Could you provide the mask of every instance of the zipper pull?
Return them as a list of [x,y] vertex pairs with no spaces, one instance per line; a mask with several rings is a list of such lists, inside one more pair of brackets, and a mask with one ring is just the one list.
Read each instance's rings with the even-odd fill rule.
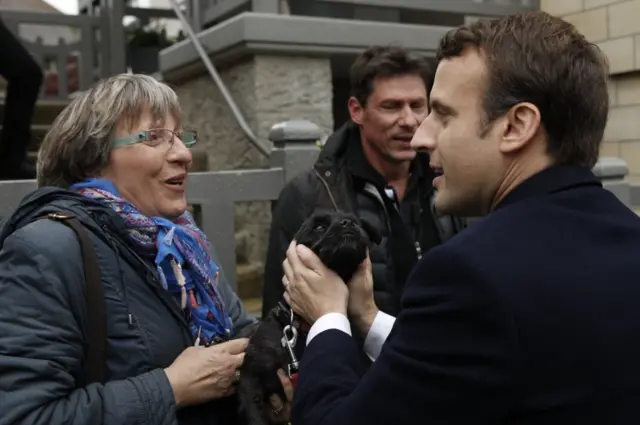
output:
[[200,326],[198,330],[198,333],[195,341],[194,346],[199,346],[200,344],[200,339],[202,326]]
[[420,260],[422,256],[422,252],[420,244],[417,240],[415,243],[414,241],[414,245],[418,260]]

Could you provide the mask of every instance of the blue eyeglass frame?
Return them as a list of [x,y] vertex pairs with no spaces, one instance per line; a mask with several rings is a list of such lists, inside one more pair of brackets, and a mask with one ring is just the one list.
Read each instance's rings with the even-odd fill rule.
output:
[[131,135],[121,137],[112,141],[112,147],[117,148],[144,142],[149,140],[150,136],[150,132],[161,130],[171,132],[176,137],[180,139],[187,148],[193,147],[197,141],[197,132],[194,130],[184,130],[180,132],[176,132],[172,130],[163,128],[156,128],[158,129],[143,130]]

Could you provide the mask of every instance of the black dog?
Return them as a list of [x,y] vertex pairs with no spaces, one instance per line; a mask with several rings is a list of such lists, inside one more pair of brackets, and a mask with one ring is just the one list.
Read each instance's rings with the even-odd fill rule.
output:
[[[287,371],[292,359],[282,342],[284,327],[290,324],[292,319],[299,335],[295,351],[298,359],[302,354],[309,325],[293,315],[283,299],[262,321],[250,339],[240,373],[237,391],[240,402],[240,415],[244,425],[263,425],[279,423],[278,418],[274,416],[268,399],[270,395],[277,394],[285,401],[284,391],[277,376],[278,368]],[[366,221],[361,221],[351,214],[337,212],[315,213],[304,222],[294,237],[297,243],[305,245],[315,252],[323,263],[339,275],[344,282],[348,282],[366,257],[366,252],[371,242],[378,244],[381,240],[378,234]]]

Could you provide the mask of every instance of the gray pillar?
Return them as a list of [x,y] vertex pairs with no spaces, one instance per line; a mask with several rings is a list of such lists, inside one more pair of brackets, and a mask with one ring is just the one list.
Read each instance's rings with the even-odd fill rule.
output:
[[[126,51],[125,34],[123,21],[125,8],[125,2],[122,0],[101,0],[100,5],[100,14],[107,13],[109,18],[110,26],[110,31],[108,43],[110,50],[110,66],[111,76],[126,72]],[[106,40],[101,42],[106,44]]]
[[276,124],[270,129],[269,138],[273,143],[274,147],[271,153],[271,167],[281,167],[283,170],[284,185],[297,175],[312,168],[317,158],[320,150],[319,146],[323,133],[320,127],[310,121],[302,120],[292,120]]
[[604,187],[612,192],[626,205],[631,208],[631,196],[629,183],[625,180],[629,171],[626,162],[620,158],[614,157],[601,157],[593,169],[594,174],[601,179]]

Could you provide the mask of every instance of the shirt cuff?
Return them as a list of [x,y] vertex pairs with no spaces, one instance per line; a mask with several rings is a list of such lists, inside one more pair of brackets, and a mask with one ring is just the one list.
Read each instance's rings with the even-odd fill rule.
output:
[[311,327],[308,333],[306,344],[308,345],[312,339],[322,332],[332,329],[336,329],[346,333],[351,336],[352,335],[350,323],[347,317],[343,314],[333,312],[335,313],[328,313],[320,317]]
[[368,333],[364,343],[364,350],[368,357],[373,361],[375,361],[379,355],[384,344],[392,329],[396,319],[392,316],[380,311],[379,311],[376,316]]

